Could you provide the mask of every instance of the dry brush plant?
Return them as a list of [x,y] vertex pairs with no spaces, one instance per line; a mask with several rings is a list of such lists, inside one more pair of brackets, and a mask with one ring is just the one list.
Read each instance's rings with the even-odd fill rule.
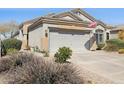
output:
[[21,65],[19,64],[19,67],[17,64],[14,69],[9,70],[7,74],[6,75],[7,82],[13,84],[79,84],[84,83],[84,81],[82,77],[81,78],[80,73],[78,69],[71,63],[72,64],[66,63],[62,64],[54,62],[49,62],[45,61],[42,57],[38,57],[34,55],[30,54],[26,55],[28,54],[23,54],[19,55],[13,59],[14,61],[18,59],[19,63],[20,63],[21,61]]
[[8,56],[1,58],[0,59],[0,72],[7,71],[11,69],[13,69],[18,66],[22,66],[22,64],[30,61],[31,59],[32,61],[32,58],[33,54],[25,53],[21,52],[23,53],[19,52],[21,53],[18,53]]
[[124,29],[121,30],[123,31],[119,31],[118,34],[119,39],[124,40]]

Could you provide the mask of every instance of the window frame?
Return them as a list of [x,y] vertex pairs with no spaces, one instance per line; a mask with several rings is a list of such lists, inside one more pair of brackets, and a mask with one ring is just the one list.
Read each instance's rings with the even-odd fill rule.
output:
[[96,36],[96,43],[99,44],[104,42],[104,35],[103,30],[99,29],[97,29],[95,34],[96,34],[95,38]]

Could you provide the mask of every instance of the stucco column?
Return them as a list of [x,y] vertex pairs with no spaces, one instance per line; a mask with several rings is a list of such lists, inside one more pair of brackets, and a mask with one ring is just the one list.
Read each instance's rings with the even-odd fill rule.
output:
[[47,51],[49,51],[49,29],[47,25],[43,25],[43,33],[42,40],[42,44],[41,47],[42,45],[42,50]]
[[23,36],[22,45],[21,49],[24,50],[28,50],[29,49],[28,44],[28,26],[30,25],[24,25],[23,28]]
[[28,45],[27,34],[24,34],[22,42],[22,46],[21,49],[23,50],[27,50],[28,49]]
[[105,43],[107,39],[107,35],[105,34],[107,34],[107,30],[106,29],[103,33],[103,43]]

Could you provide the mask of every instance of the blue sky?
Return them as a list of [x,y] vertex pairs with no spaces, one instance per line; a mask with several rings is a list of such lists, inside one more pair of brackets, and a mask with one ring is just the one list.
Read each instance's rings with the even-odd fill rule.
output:
[[[5,22],[13,20],[17,21],[19,23],[23,22],[23,21],[38,17],[44,15],[48,14],[49,13],[57,13],[67,11],[72,9],[68,8],[26,8],[28,9],[23,8],[17,9],[17,8],[4,9],[0,8],[0,22]],[[118,25],[119,24],[124,24],[124,8],[84,8],[84,10],[97,19],[98,19],[108,24]]]

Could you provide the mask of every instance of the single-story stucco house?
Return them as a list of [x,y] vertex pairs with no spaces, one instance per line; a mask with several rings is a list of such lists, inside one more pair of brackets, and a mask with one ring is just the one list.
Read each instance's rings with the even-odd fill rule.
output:
[[117,39],[118,37],[118,33],[122,31],[124,31],[124,25],[123,24],[121,25],[116,25],[110,32],[110,36],[111,34],[112,38]]
[[[72,52],[84,52],[90,50],[96,50],[98,44],[103,43],[111,38],[115,37],[115,34],[117,37],[117,31],[112,32],[113,27],[111,26],[109,26],[101,21],[98,20],[87,13],[83,10],[78,8],[79,9],[75,9],[61,13],[57,14],[49,14],[45,16],[39,17],[25,22],[20,25],[20,30],[23,34],[23,38],[22,43],[23,41],[22,48],[23,50],[28,49],[28,47],[32,48],[34,47],[38,47],[41,51],[45,50],[46,51],[53,52],[57,51],[57,49],[64,46],[69,47],[74,51]],[[94,28],[90,28],[88,25],[92,22],[97,22],[97,26]]]

